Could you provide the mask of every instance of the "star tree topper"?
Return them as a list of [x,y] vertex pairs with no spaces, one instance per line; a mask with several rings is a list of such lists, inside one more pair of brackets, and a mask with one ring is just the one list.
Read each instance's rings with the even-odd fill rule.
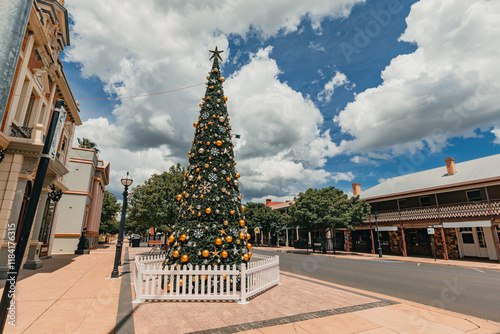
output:
[[209,50],[213,54],[209,60],[211,60],[215,57],[219,58],[222,62],[222,57],[221,59],[220,54],[221,53],[225,51],[218,51],[218,49],[216,45],[215,51]]

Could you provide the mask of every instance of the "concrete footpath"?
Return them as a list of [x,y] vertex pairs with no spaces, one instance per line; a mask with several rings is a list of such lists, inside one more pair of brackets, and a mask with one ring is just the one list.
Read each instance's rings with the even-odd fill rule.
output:
[[6,324],[5,333],[237,333],[401,333],[500,333],[500,324],[477,318],[389,297],[283,272],[281,272],[281,284],[251,299],[249,305],[242,305],[232,302],[148,302],[137,304],[130,303],[134,299],[132,274],[133,258],[137,255],[147,253],[151,248],[129,248],[126,242],[123,255],[129,258],[120,269],[120,279],[110,279],[116,246],[112,244],[91,251],[89,255],[60,254],[44,261],[44,267],[36,271],[22,270],[16,291],[16,327]]

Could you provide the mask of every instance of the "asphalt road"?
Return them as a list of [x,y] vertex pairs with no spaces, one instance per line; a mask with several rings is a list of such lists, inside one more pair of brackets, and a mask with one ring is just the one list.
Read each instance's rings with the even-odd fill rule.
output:
[[473,316],[500,322],[500,271],[483,270],[457,267],[394,261],[377,260],[346,259],[329,257],[283,253],[258,250],[254,252],[269,255],[280,255],[280,270],[364,290],[378,293]]

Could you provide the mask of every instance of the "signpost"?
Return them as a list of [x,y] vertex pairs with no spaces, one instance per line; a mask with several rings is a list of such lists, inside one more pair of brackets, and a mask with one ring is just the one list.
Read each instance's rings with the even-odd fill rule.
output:
[[429,227],[427,228],[427,232],[431,237],[431,243],[434,259],[436,261],[437,261],[436,252],[434,242],[434,227]]

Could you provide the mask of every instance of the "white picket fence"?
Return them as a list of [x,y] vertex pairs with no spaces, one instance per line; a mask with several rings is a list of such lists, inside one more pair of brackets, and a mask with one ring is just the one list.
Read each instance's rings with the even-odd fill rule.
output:
[[279,284],[279,257],[254,254],[250,263],[241,265],[241,270],[237,269],[236,265],[231,266],[200,266],[190,267],[184,266],[180,269],[168,268],[163,269],[163,262],[165,255],[159,255],[136,257],[134,267],[135,303],[140,303],[147,300],[236,300],[241,304],[248,304],[247,299],[272,287]]

